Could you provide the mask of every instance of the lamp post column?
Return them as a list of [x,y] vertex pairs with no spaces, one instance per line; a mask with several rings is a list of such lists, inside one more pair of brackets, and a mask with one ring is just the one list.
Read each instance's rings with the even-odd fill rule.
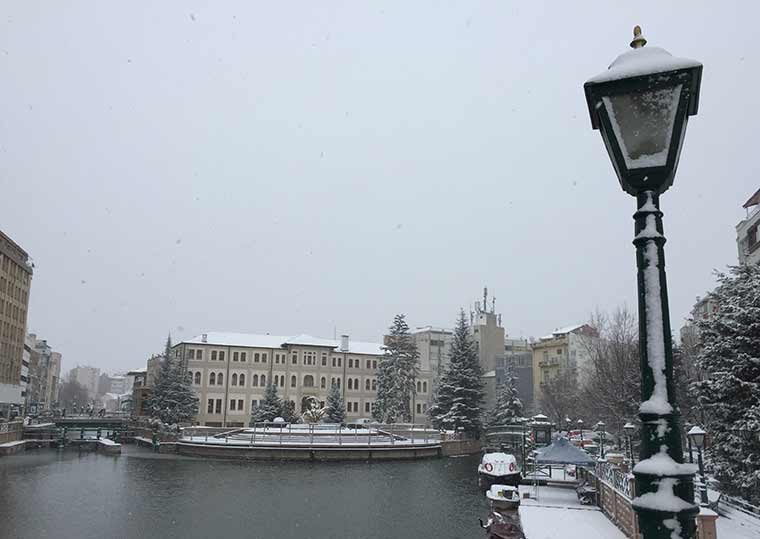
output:
[[659,208],[659,195],[651,190],[637,194],[638,211],[634,215],[636,236],[633,242],[636,247],[638,274],[638,300],[642,402],[640,406],[641,436],[640,462],[634,468],[637,496],[633,505],[639,516],[640,530],[645,538],[670,538],[675,533],[683,539],[695,537],[695,517],[699,510],[694,503],[694,467],[683,463],[680,416],[676,403],[672,359],[672,347],[666,282],[662,214]]

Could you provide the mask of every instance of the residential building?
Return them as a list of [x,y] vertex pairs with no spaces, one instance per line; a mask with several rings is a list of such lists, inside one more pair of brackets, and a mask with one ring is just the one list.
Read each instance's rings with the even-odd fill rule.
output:
[[131,411],[133,416],[147,416],[151,414],[148,406],[151,390],[147,383],[147,369],[136,369],[128,372],[127,376],[133,379],[132,388],[132,392]]
[[29,412],[33,414],[52,407],[57,403],[60,378],[60,371],[62,358],[61,354],[52,350],[46,340],[37,338],[36,334],[29,334],[30,358],[30,373],[31,389],[28,389],[29,399]]
[[[418,350],[419,356],[420,382],[430,379],[430,386],[426,392],[418,391],[413,403],[414,423],[424,423],[428,421],[427,411],[432,404],[431,400],[439,384],[445,368],[448,363],[451,344],[453,340],[453,332],[447,329],[426,326],[410,331]],[[419,389],[425,389],[425,384],[421,383]]]
[[751,264],[760,264],[760,188],[747,201],[743,206],[746,211],[746,218],[736,225],[738,256],[740,265]]
[[506,369],[509,365],[513,370],[514,374],[517,378],[516,385],[517,393],[523,405],[525,417],[531,417],[534,411],[533,392],[533,356],[531,344],[528,340],[505,338],[504,347],[504,358],[497,359],[497,363],[495,371],[496,382],[497,386],[505,382]]
[[95,367],[87,366],[78,366],[72,369],[71,368],[69,375],[70,379],[75,381],[85,388],[90,399],[94,399],[98,393],[100,377],[100,369]]
[[30,288],[33,266],[27,253],[4,233],[0,232],[0,417],[7,417],[13,413],[20,413],[23,400],[21,382]]
[[505,360],[505,331],[501,324],[501,314],[497,315],[495,311],[495,298],[492,298],[490,311],[488,307],[488,290],[484,287],[483,303],[475,302],[475,311],[470,314],[471,318],[470,331],[478,352],[479,362],[483,371],[483,378],[485,396],[483,403],[483,409],[489,411],[495,406],[496,398],[496,391],[498,384],[497,366],[503,368]]
[[586,324],[579,324],[559,329],[533,343],[532,350],[533,374],[533,398],[536,403],[540,401],[542,384],[546,383],[557,376],[567,375],[573,373],[580,378],[583,374],[584,367],[590,356],[588,352],[589,344],[589,339],[599,339],[598,330]]
[[[213,426],[243,426],[249,423],[251,411],[264,397],[265,388],[270,381],[276,386],[280,397],[294,403],[297,412],[305,411],[312,396],[323,404],[332,385],[340,387],[346,404],[347,421],[371,416],[373,404],[376,398],[378,365],[383,355],[382,344],[351,341],[346,335],[339,341],[303,335],[294,337],[232,333],[207,333],[179,343],[173,347],[174,357],[184,363],[191,377],[192,384],[200,400],[200,409],[196,420],[199,424]],[[432,388],[430,376],[418,379],[418,399],[425,399]]]
[[22,363],[22,367],[20,383],[21,387],[21,396],[22,400],[21,415],[26,415],[28,411],[30,392],[32,382],[31,375],[31,348],[32,344],[28,335],[25,336]]

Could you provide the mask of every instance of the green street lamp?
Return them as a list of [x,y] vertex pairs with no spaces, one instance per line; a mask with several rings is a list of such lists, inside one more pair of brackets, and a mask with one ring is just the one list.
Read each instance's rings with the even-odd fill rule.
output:
[[628,421],[623,427],[626,434],[627,439],[629,448],[629,456],[632,467],[635,463],[633,450],[632,439],[633,434],[636,428],[635,425]]
[[704,468],[702,452],[704,445],[706,432],[698,426],[694,426],[688,431],[687,436],[696,447],[698,452],[698,462],[700,477],[700,505],[706,507],[709,505],[706,487],[706,478]]
[[599,434],[600,440],[600,458],[603,459],[605,458],[605,450],[604,446],[605,440],[605,433],[606,425],[603,421],[599,421],[596,426]]
[[695,534],[695,516],[699,510],[693,499],[694,466],[683,463],[680,416],[676,403],[672,359],[672,348],[664,258],[664,237],[658,197],[673,184],[689,116],[697,114],[702,67],[699,62],[674,57],[664,50],[656,47],[645,48],[646,41],[636,26],[631,50],[619,56],[605,72],[587,81],[584,88],[593,129],[599,130],[623,190],[636,197],[635,234],[638,274],[639,351],[642,381],[642,402],[638,411],[642,427],[640,461],[634,468],[637,497],[632,501],[638,516],[640,530],[644,539],[669,538],[677,532],[682,539],[694,538]]

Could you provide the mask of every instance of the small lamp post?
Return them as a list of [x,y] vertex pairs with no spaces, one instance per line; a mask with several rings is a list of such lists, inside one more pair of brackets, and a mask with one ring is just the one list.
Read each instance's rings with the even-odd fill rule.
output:
[[605,458],[605,450],[604,446],[605,440],[605,434],[606,424],[602,421],[597,422],[597,430],[600,436],[600,458],[603,459]]
[[705,507],[709,505],[707,494],[705,473],[704,469],[702,452],[704,445],[706,432],[698,426],[695,426],[691,428],[687,434],[689,438],[698,451],[698,464],[701,482],[700,487],[700,505]]
[[624,431],[625,431],[629,448],[629,457],[631,462],[631,466],[635,465],[634,456],[632,441],[632,436],[636,429],[635,425],[628,421],[623,427]]
[[[700,508],[694,504],[693,466],[683,464],[680,417],[676,403],[667,290],[664,262],[664,235],[658,197],[672,185],[680,156],[688,119],[697,113],[702,70],[700,62],[674,57],[664,50],[656,47],[645,48],[646,41],[637,25],[631,45],[633,50],[623,53],[601,74],[587,81],[584,88],[593,129],[599,130],[622,189],[637,198],[637,210],[634,215],[638,274],[639,349],[642,385],[642,402],[638,410],[642,428],[641,461],[634,469],[637,497],[632,501],[638,517],[640,531],[644,539],[669,539],[677,528],[682,539],[695,537],[695,516]],[[668,462],[668,466],[658,466],[649,459],[655,457]],[[666,505],[649,501],[666,499],[674,502]]]
[[583,448],[583,425],[584,423],[582,419],[578,419],[577,422],[578,427],[580,432],[579,437],[580,435],[580,447]]
[[569,433],[571,426],[572,421],[571,420],[570,418],[566,416],[565,419],[565,429],[568,435],[568,439],[569,437]]

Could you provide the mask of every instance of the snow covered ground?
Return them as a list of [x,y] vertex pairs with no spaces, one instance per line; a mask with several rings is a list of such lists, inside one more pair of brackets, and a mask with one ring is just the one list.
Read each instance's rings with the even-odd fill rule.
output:
[[720,515],[716,522],[717,530],[717,535],[719,539],[727,538],[734,539],[755,539],[760,538],[760,519],[753,517],[742,512],[728,507],[725,505],[720,505]]
[[[538,499],[522,499],[520,509],[521,523],[526,536],[530,539],[584,539],[593,538],[616,539],[626,539],[624,534],[595,506],[584,506],[579,503],[574,489],[551,486],[544,486],[538,488]],[[521,496],[524,491],[530,492],[532,497],[536,494],[532,486],[520,486]]]

